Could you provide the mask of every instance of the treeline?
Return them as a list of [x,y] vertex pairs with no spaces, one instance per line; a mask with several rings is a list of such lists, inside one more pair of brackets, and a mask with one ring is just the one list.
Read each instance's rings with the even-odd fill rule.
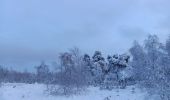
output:
[[156,35],[149,35],[145,40],[143,44],[139,44],[136,40],[133,45],[129,50],[129,54],[118,54],[108,55],[107,58],[104,58],[101,52],[97,51],[91,56],[87,54],[82,54],[79,49],[75,48],[68,51],[60,54],[58,64],[55,71],[51,72],[50,73],[49,66],[44,63],[37,67],[36,68],[36,73],[20,72],[12,71],[1,68],[0,71],[0,78],[2,82],[11,82],[34,83],[42,83],[47,84],[48,91],[52,94],[63,94],[65,95],[74,93],[83,89],[88,86],[97,86],[103,89],[108,89],[110,90],[116,88],[124,88],[128,85],[136,84],[143,88],[147,89],[149,93],[157,95],[161,100],[170,100],[170,41],[170,37],[165,43],[161,43]]
[[10,70],[4,67],[0,67],[0,82],[9,83],[25,83],[32,84],[38,82],[39,83],[43,83],[43,81],[39,79],[39,77],[37,73],[33,73],[25,71],[26,72],[15,71],[17,70],[11,70],[10,68]]
[[[73,48],[75,49],[72,49],[67,52],[61,53],[59,57],[59,61],[55,71],[51,72],[50,73],[49,66],[44,63],[42,63],[38,66],[36,68],[36,73],[20,72],[19,72],[12,70],[8,70],[4,68],[1,67],[0,72],[0,74],[1,82],[22,83],[30,83],[28,84],[36,83],[40,83],[47,84],[48,86],[48,90],[53,94],[67,94],[71,93],[74,89],[80,90],[84,87],[91,86],[98,86],[102,89],[112,89],[116,87],[125,88],[127,84],[130,85],[130,84],[134,84],[134,81],[132,75],[132,68],[129,64],[130,58],[130,56],[126,54],[118,55],[119,54],[111,55],[110,55],[105,59],[100,51],[95,51],[94,55],[91,57],[87,54],[81,54],[80,50],[77,48]],[[66,92],[59,93],[56,91],[55,86],[58,85]]]

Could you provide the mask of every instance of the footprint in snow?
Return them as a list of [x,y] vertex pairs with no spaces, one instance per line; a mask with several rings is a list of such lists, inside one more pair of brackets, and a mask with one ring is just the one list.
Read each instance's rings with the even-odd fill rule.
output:
[[104,98],[104,100],[111,100],[111,96]]

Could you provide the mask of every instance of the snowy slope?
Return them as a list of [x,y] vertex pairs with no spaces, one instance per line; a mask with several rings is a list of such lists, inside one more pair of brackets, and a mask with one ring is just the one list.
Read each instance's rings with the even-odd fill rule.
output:
[[146,94],[138,89],[136,89],[133,91],[134,86],[128,87],[126,88],[128,89],[117,89],[110,91],[104,90],[100,90],[97,88],[92,87],[90,88],[84,93],[83,94],[69,97],[56,96],[50,96],[44,93],[44,90],[47,88],[43,85],[37,84],[15,84],[7,83],[9,84],[4,84],[0,89],[0,100],[108,100],[105,98],[110,98],[110,100],[144,100],[145,95]]

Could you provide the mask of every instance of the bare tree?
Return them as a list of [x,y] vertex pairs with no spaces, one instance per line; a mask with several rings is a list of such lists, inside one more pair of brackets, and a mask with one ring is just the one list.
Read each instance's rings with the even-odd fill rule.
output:
[[[58,72],[57,73],[58,76],[56,77],[58,82],[59,88],[58,86],[57,89],[50,91],[54,94],[69,95],[77,92],[83,89],[87,86],[87,82],[85,73],[84,72],[84,65],[82,57],[80,54],[80,53],[79,49],[75,48],[73,49],[72,49],[68,52],[67,52],[60,54],[59,58],[60,60],[60,71]],[[54,86],[52,87],[54,87],[57,88]]]

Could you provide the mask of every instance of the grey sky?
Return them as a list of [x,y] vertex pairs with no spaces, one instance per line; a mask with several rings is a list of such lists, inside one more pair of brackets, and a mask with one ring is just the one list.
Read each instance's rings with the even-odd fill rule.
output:
[[157,34],[163,42],[170,32],[170,11],[169,13],[170,5],[169,7],[170,1],[168,0],[0,0],[0,45],[1,49],[0,56],[0,63],[1,65],[18,67],[16,68],[20,69],[24,69],[29,66],[33,66],[38,63],[42,60],[53,61],[57,58],[57,54],[70,48],[74,47],[78,47],[83,51],[91,54],[96,50],[101,50],[105,54],[126,52],[131,45],[133,40],[139,40],[140,42],[150,33]]

